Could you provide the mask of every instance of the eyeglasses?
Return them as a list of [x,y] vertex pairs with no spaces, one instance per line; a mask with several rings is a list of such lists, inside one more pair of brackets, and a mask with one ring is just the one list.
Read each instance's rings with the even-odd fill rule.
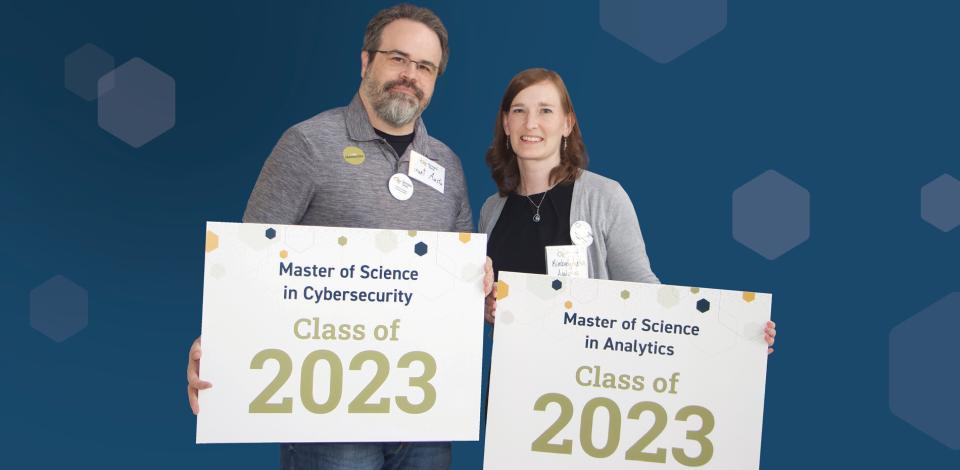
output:
[[431,77],[435,76],[438,71],[438,67],[430,62],[420,61],[412,61],[405,53],[394,50],[388,51],[380,50],[371,50],[370,53],[381,53],[386,55],[388,65],[396,69],[407,69],[411,63],[415,64],[416,68],[418,72]]

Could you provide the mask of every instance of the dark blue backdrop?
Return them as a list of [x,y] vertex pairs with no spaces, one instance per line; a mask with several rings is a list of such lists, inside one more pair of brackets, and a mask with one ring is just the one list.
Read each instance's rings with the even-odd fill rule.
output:
[[[765,469],[848,468],[958,468],[960,456],[891,414],[888,405],[888,335],[891,327],[959,287],[960,229],[944,233],[920,219],[920,187],[945,172],[960,176],[958,154],[960,3],[928,1],[730,1],[727,29],[669,64],[657,64],[601,30],[596,2],[487,1],[481,2],[425,2],[443,18],[451,34],[452,59],[424,119],[431,131],[462,156],[475,211],[494,188],[482,160],[502,90],[513,73],[534,65],[559,70],[571,89],[595,171],[618,178],[636,205],[656,273],[667,283],[772,292],[780,337],[768,373],[762,461]],[[33,2],[5,0],[0,8],[0,207],[3,213],[0,235],[0,365],[3,370],[0,466],[7,468],[277,468],[276,445],[194,445],[194,420],[184,396],[186,351],[200,328],[204,221],[238,221],[265,156],[285,128],[328,108],[347,104],[359,83],[359,51],[365,22],[388,2],[280,2],[253,4],[194,2]],[[97,127],[96,103],[83,101],[64,88],[64,57],[87,42],[98,45],[122,63],[138,55],[177,79],[177,124],[172,130],[136,150]],[[811,191],[811,239],[775,261],[768,261],[731,238],[731,192],[768,168],[777,170]],[[90,326],[61,344],[31,329],[27,315],[29,290],[55,274],[65,275],[89,291]],[[480,469],[481,444],[458,443],[455,449],[455,469]],[[956,357],[930,357],[932,371],[956,371]]]

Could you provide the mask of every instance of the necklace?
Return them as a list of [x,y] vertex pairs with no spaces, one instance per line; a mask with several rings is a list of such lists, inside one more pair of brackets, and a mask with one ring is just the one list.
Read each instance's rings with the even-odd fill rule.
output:
[[536,211],[532,219],[535,223],[539,223],[541,221],[540,208],[547,196],[548,192],[544,192],[542,197],[539,203],[534,203],[532,198],[528,194],[526,197],[530,203],[536,210]]

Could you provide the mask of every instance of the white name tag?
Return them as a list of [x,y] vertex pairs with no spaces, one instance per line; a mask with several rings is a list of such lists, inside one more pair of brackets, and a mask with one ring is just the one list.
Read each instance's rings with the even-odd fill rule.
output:
[[547,274],[551,276],[561,276],[583,278],[588,278],[587,252],[586,246],[578,245],[565,245],[561,246],[545,246],[546,254]]
[[423,155],[411,149],[410,155],[409,176],[433,188],[441,193],[444,193],[445,172],[445,168],[439,164]]

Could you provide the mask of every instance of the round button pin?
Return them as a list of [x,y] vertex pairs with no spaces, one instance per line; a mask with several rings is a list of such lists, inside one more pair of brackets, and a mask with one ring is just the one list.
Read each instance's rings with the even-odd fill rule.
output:
[[344,161],[352,165],[358,165],[362,164],[365,160],[365,154],[361,148],[354,146],[345,147],[342,154]]
[[581,220],[575,222],[571,225],[570,232],[571,240],[576,245],[585,246],[590,246],[594,240],[591,225],[585,221]]
[[414,187],[411,179],[406,175],[402,173],[396,173],[390,177],[388,187],[391,194],[397,199],[403,201],[409,200],[413,193]]

